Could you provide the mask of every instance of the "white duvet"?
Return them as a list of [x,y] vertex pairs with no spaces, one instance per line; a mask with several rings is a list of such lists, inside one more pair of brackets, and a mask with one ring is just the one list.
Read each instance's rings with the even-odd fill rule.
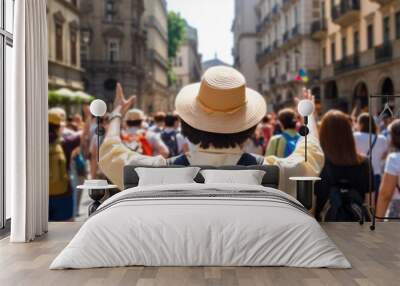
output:
[[[279,266],[349,268],[350,264],[323,230],[315,219],[304,212],[300,208],[285,201],[300,204],[289,196],[275,189],[251,185],[211,184],[185,184],[131,188],[112,197],[103,203],[96,214],[89,218],[69,244],[51,264],[50,269],[108,267],[135,265],[156,266]],[[228,196],[224,197],[197,197],[193,196],[128,199],[140,192],[163,192],[178,190],[205,193],[209,191],[218,192],[263,191],[273,199]]]

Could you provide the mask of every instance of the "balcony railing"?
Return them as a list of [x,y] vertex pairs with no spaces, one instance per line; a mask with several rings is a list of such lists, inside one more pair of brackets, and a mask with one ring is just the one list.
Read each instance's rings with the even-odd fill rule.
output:
[[338,74],[348,72],[353,70],[359,68],[360,65],[359,56],[357,53],[356,55],[348,56],[339,61],[334,64],[334,70],[335,74]]
[[344,26],[344,25],[348,25],[354,21],[358,20],[360,16],[360,0],[341,0],[340,4],[333,6],[331,10],[331,16],[333,21],[338,24]]
[[376,63],[379,63],[387,61],[392,59],[393,55],[393,44],[390,42],[388,42],[376,47],[375,48],[375,59]]

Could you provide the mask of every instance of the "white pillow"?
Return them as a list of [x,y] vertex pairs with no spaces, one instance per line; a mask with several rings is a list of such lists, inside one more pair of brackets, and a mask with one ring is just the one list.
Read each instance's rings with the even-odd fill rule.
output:
[[259,170],[221,170],[207,169],[200,172],[204,178],[206,183],[229,183],[240,184],[257,185],[261,185],[263,178],[265,174],[265,171]]
[[134,169],[138,175],[139,179],[138,186],[158,185],[173,184],[195,183],[194,179],[201,168],[195,167],[171,168],[151,168],[139,167]]

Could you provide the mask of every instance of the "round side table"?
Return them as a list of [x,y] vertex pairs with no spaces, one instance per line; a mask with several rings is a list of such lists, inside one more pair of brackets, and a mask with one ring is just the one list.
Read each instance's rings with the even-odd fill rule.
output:
[[305,208],[309,210],[311,209],[313,204],[313,200],[314,186],[315,182],[321,180],[321,178],[319,177],[290,177],[289,180],[297,182],[296,183],[296,197],[299,202],[302,203]]
[[115,185],[95,186],[84,185],[80,185],[76,188],[79,189],[84,190],[88,190],[89,197],[94,201],[89,205],[88,210],[88,212],[89,216],[97,210],[101,203],[100,201],[102,200],[106,193],[106,190],[111,189],[117,188],[117,186]]

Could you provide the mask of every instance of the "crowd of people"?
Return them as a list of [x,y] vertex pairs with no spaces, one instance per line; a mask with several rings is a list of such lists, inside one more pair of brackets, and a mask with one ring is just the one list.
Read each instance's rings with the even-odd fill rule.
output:
[[[50,194],[49,213],[49,220],[72,220],[79,212],[81,193],[75,188],[88,178],[106,178],[121,186],[120,171],[123,165],[134,163],[149,165],[181,164],[216,165],[232,164],[243,159],[242,154],[254,154],[256,163],[261,156],[263,164],[275,164],[286,170],[285,174],[290,176],[290,169],[299,169],[305,174],[318,174],[322,179],[315,187],[315,203],[312,211],[317,219],[323,221],[350,221],[369,216],[368,202],[370,189],[374,194],[371,200],[377,200],[377,216],[400,216],[400,196],[398,183],[400,176],[400,120],[394,120],[388,116],[370,118],[369,113],[361,113],[357,118],[337,110],[331,110],[325,113],[316,124],[315,146],[311,138],[309,165],[302,165],[304,146],[299,131],[304,119],[297,113],[295,108],[285,108],[275,113],[263,114],[254,126],[245,127],[229,133],[217,130],[215,126],[204,129],[180,110],[173,113],[165,113],[161,111],[148,116],[140,109],[132,108],[133,100],[129,102],[123,97],[122,88],[118,83],[114,111],[102,118],[100,124],[106,131],[98,140],[96,132],[96,121],[91,115],[87,105],[82,106],[82,114],[68,116],[62,108],[50,108],[49,113]],[[97,159],[98,141],[103,146],[100,155],[100,169]],[[371,154],[373,170],[369,168],[368,158]],[[369,184],[370,171],[372,171],[373,185]],[[312,98],[307,90],[303,96]],[[288,188],[282,182],[279,188]],[[372,148],[370,148],[370,135],[372,139]]]

